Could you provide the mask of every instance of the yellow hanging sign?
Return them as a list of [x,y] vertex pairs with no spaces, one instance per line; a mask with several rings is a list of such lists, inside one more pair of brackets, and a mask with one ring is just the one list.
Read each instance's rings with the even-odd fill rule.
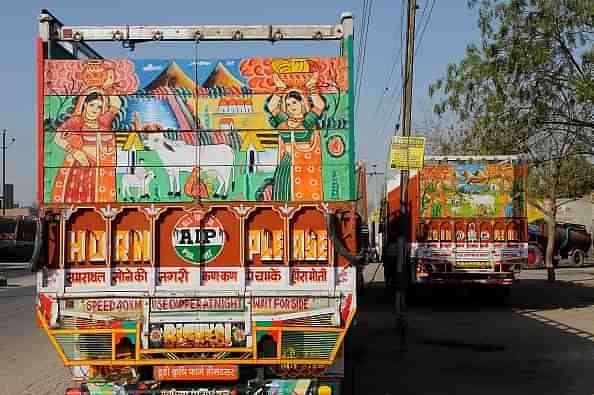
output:
[[414,137],[394,136],[392,139],[390,151],[390,167],[394,169],[407,170],[418,170],[422,169],[424,162],[425,141],[425,137]]

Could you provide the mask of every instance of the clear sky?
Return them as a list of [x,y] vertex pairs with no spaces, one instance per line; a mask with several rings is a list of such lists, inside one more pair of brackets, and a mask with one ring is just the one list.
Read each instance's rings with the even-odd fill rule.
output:
[[[359,35],[363,0],[324,0],[276,1],[263,0],[241,1],[222,0],[214,1],[151,1],[62,1],[15,0],[5,2],[0,17],[0,45],[3,55],[0,61],[0,85],[4,89],[0,99],[0,128],[7,128],[10,137],[16,137],[16,143],[7,150],[7,183],[15,184],[15,200],[27,206],[35,199],[36,179],[36,108],[35,39],[38,33],[37,15],[42,8],[47,8],[66,25],[110,25],[127,24],[136,25],[245,24],[331,24],[338,23],[341,12],[350,11],[355,15],[355,34]],[[400,21],[402,0],[373,0],[365,56],[365,62],[356,126],[358,157],[376,165],[378,170],[383,170],[389,141],[400,104],[396,99],[400,92],[400,67],[397,63],[391,84],[386,82],[394,63],[399,61],[398,53],[401,29]],[[428,84],[444,74],[447,64],[460,59],[467,44],[478,41],[477,12],[466,8],[466,0],[436,0],[429,24],[415,59],[414,84],[413,125],[422,119],[431,108],[431,101],[427,96]],[[199,57],[204,59],[255,56],[335,56],[338,52],[338,43],[307,43],[213,44],[199,45]],[[94,46],[104,57],[159,58],[193,58],[196,50],[193,44],[149,44],[140,44],[133,53],[114,44]],[[417,0],[419,6],[417,20],[422,22],[421,16],[428,13],[433,0]],[[371,181],[370,199],[374,198],[378,177]],[[386,85],[388,89],[381,101]]]

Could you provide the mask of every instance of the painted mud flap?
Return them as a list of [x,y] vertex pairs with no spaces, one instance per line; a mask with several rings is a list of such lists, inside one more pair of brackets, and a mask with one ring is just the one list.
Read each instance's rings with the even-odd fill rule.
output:
[[233,386],[197,386],[190,388],[147,388],[140,385],[127,385],[121,386],[110,383],[91,383],[84,385],[78,389],[68,389],[65,395],[187,395],[298,395],[336,395],[340,394],[339,382],[313,379],[272,379],[256,385],[250,384],[241,384]]

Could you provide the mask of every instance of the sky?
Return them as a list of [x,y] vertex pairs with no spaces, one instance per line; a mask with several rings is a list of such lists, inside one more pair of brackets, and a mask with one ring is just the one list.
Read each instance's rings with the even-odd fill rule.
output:
[[[36,198],[36,101],[35,40],[38,34],[37,15],[45,7],[66,25],[126,25],[275,24],[338,24],[341,12],[352,12],[355,19],[355,49],[358,49],[363,0],[305,0],[289,2],[264,0],[240,1],[223,0],[213,1],[132,1],[51,1],[21,0],[6,2],[0,16],[0,47],[3,53],[0,63],[0,85],[3,89],[0,99],[0,128],[8,131],[7,141],[14,137],[16,142],[6,150],[6,182],[15,184],[15,200],[22,205],[30,205]],[[367,162],[369,171],[384,169],[389,142],[400,106],[401,91],[399,57],[402,0],[373,0],[365,50],[365,64],[362,70],[361,89],[357,94],[359,103],[356,114],[357,157]],[[415,57],[413,97],[413,127],[427,117],[434,101],[427,96],[429,84],[444,75],[448,63],[460,61],[467,45],[479,39],[476,10],[467,9],[465,0],[436,0],[430,19]],[[298,57],[337,56],[339,51],[337,42],[282,43],[202,43],[197,49],[194,44],[140,44],[133,53],[115,44],[92,45],[105,57],[123,57],[141,59],[170,58],[193,58],[197,51],[200,59],[235,58],[254,56],[293,56]],[[433,0],[418,0],[417,21],[425,21]],[[375,199],[381,176],[374,176],[369,182],[369,200]],[[392,82],[387,81],[396,61]],[[420,26],[416,38],[422,37]],[[354,59],[362,57],[358,50]]]

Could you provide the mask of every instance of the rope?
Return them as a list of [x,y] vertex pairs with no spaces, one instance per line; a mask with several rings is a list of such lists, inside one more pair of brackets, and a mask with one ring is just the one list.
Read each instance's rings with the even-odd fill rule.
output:
[[363,262],[365,257],[365,252],[363,251],[354,256],[343,244],[341,239],[338,234],[337,230],[338,226],[336,223],[337,217],[333,214],[327,212],[326,217],[328,232],[333,242],[335,250],[340,255],[347,259],[351,265],[357,265]]

